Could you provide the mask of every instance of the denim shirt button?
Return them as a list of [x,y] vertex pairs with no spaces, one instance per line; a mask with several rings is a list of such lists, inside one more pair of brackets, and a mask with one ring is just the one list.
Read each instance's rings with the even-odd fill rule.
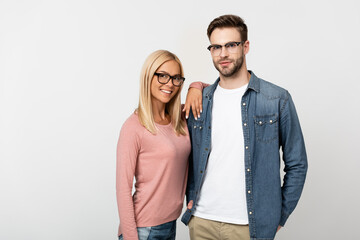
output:
[[247,172],[250,172],[250,169],[248,167]]
[[244,122],[244,126],[247,126],[246,122],[245,124]]
[[250,210],[249,214],[252,215],[252,212]]
[[248,191],[249,195],[251,192],[249,189]]
[[246,146],[245,148],[248,149],[250,147]]
[[243,102],[243,106],[247,105],[245,104],[247,103]]

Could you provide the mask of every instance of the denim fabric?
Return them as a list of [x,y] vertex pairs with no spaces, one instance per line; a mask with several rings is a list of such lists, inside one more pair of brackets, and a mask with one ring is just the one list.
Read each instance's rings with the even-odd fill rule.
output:
[[[307,169],[307,159],[304,142],[300,125],[294,105],[290,95],[286,90],[257,77],[251,72],[251,77],[247,89],[240,102],[242,110],[242,122],[244,138],[244,149],[246,193],[250,235],[251,239],[274,239],[278,225],[284,225],[289,216],[296,207],[304,185]],[[204,89],[203,94],[203,112],[197,121],[191,113],[188,120],[188,126],[192,144],[192,152],[190,156],[188,182],[186,194],[187,202],[194,200],[193,208],[184,213],[182,221],[187,225],[196,207],[211,146],[211,122],[213,94],[219,82],[219,78],[214,84]],[[285,166],[285,173],[283,186],[281,186],[280,167],[280,147],[282,151],[282,156]]]
[[[175,240],[176,232],[176,220],[169,222],[159,225],[151,227],[139,227],[137,228],[138,236],[139,240]],[[119,240],[123,240],[122,234],[121,236],[120,234],[119,239]]]
[[[139,227],[137,228],[138,236],[139,240],[147,240],[150,233],[151,227]],[[123,240],[123,238],[122,233],[119,237],[119,240]]]

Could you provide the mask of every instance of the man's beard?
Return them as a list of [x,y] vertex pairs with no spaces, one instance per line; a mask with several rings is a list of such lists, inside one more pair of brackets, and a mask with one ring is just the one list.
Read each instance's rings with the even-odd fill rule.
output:
[[[241,68],[243,64],[244,55],[239,58],[235,60],[234,65],[232,68],[225,68],[221,69],[219,63],[217,64],[213,61],[215,68],[225,77],[230,77],[237,73]],[[218,61],[219,62],[227,60],[230,60],[225,58]]]

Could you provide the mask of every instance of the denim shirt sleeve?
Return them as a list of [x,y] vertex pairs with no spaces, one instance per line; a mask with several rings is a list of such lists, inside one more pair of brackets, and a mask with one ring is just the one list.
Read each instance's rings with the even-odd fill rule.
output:
[[193,165],[192,160],[193,162],[192,154],[190,154],[189,159],[189,169],[187,185],[186,192],[186,203],[188,204],[190,201],[195,199],[195,184],[194,180]]
[[[193,150],[191,150],[191,152],[189,156],[189,160],[188,177],[186,191],[186,202],[187,204],[191,201],[189,200],[194,200],[195,196],[194,197],[195,189],[194,171],[193,162]],[[189,120],[188,122],[188,126],[190,137],[192,133],[192,126],[189,125]],[[189,114],[192,115],[192,113]]]
[[283,156],[283,160],[285,164],[284,170],[285,174],[282,189],[282,210],[281,214],[280,225],[283,226],[291,213],[295,208],[299,200],[304,184],[308,165],[304,141],[299,121],[293,101],[288,91],[281,109],[280,120],[280,134]]

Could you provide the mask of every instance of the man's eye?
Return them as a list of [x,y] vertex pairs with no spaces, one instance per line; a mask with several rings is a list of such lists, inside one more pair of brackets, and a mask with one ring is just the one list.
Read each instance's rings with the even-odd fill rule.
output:
[[225,45],[227,48],[233,48],[237,46],[236,43],[229,43]]
[[218,45],[214,45],[213,48],[215,50],[219,49],[223,46]]

